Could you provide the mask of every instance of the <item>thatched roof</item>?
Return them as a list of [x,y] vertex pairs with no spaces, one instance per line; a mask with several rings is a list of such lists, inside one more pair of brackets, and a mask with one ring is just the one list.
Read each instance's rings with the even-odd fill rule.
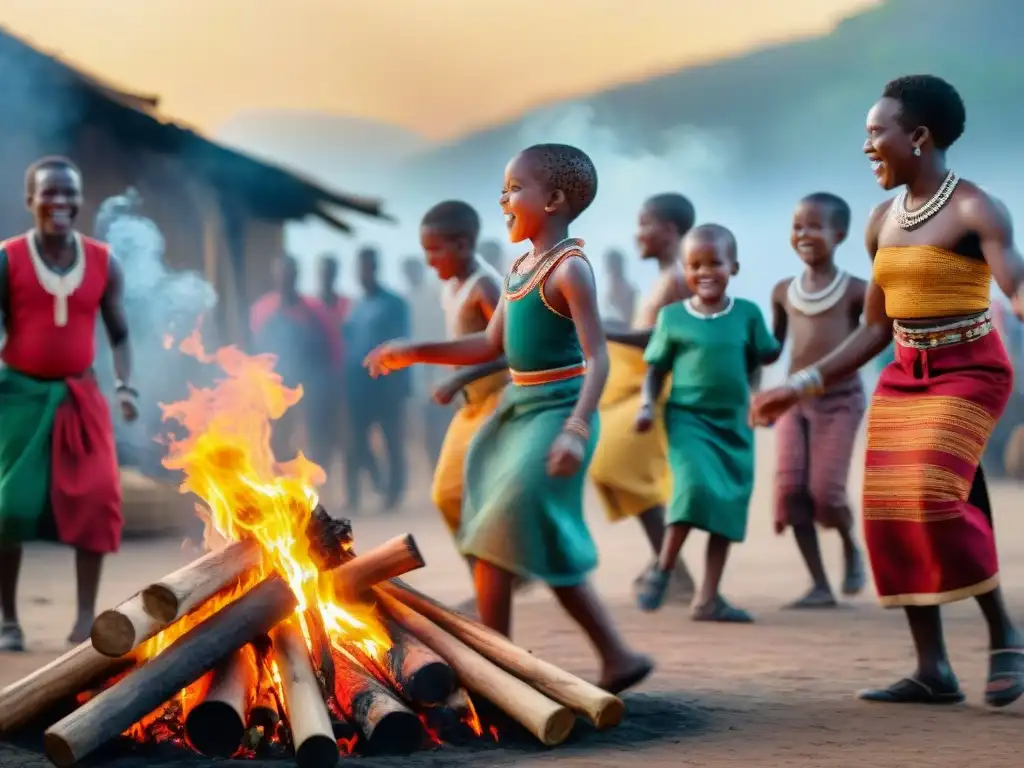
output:
[[[53,53],[44,51],[0,26],[0,109],[14,126],[19,121],[31,130],[60,137],[70,136],[82,122],[98,123],[124,146],[141,146],[158,153],[178,155],[193,170],[230,199],[236,200],[256,217],[274,220],[298,220],[312,215],[345,232],[351,227],[335,213],[338,208],[389,220],[379,200],[333,191],[298,173],[213,141],[194,129],[160,114],[158,96],[132,94],[83,70]],[[20,79],[27,91],[18,86]],[[37,103],[39,110],[29,109]]]

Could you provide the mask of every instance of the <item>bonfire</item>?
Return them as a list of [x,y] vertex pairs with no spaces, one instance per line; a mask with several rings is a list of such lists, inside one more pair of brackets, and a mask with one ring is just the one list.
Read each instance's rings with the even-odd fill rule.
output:
[[[90,640],[0,692],[0,731],[6,736],[42,725],[46,756],[60,768],[73,765],[120,736],[142,743],[167,742],[213,757],[289,756],[302,768],[332,768],[340,757],[355,753],[405,752],[473,738],[496,738],[495,727],[482,725],[474,703],[489,703],[549,747],[566,740],[579,714],[601,729],[619,724],[625,711],[621,700],[544,661],[405,584],[398,577],[425,565],[412,536],[404,535],[356,555],[350,522],[334,519],[319,505],[315,489],[325,479],[323,470],[302,456],[280,463],[270,449],[270,424],[301,399],[301,390],[284,387],[270,356],[249,356],[230,346],[208,356],[195,333],[179,349],[223,371],[212,388],[191,388],[185,400],[161,407],[177,434],[169,440],[165,466],[182,474],[181,491],[198,498],[197,512],[206,521],[205,554],[97,617]],[[71,700],[73,710],[60,720],[60,705]]]

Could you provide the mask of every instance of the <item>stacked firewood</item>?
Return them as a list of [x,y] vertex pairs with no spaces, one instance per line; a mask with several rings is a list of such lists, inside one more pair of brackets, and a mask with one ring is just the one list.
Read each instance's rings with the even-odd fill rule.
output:
[[[351,526],[318,509],[308,531],[318,568],[333,578],[336,593],[376,605],[391,646],[373,658],[356,644],[334,642],[314,619],[316,610],[297,614],[298,598],[280,574],[262,575],[264,558],[255,541],[234,542],[187,565],[96,618],[91,640],[0,692],[0,733],[10,736],[27,727],[43,725],[46,757],[59,768],[73,765],[120,735],[154,726],[154,712],[177,712],[179,722],[166,725],[168,732],[181,731],[181,743],[212,757],[238,757],[286,748],[300,768],[329,768],[354,748],[364,753],[407,752],[438,741],[455,741],[480,730],[470,694],[488,701],[519,723],[545,745],[554,746],[566,740],[579,714],[601,729],[617,725],[624,715],[623,701],[513,645],[509,640],[449,609],[396,578],[425,565],[413,539],[406,534],[356,556],[351,551]],[[177,709],[169,705],[180,692],[205,679],[197,700]],[[160,635],[186,619],[190,628],[154,653]],[[69,698],[81,705],[54,724],[52,713]]]

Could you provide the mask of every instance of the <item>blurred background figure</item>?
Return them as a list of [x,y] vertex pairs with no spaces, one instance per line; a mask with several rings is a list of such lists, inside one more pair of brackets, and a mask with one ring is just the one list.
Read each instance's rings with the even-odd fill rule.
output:
[[633,319],[638,292],[636,287],[625,275],[625,257],[621,250],[612,247],[605,254],[605,278],[606,282],[604,319],[608,325],[625,329],[630,327]]
[[[361,482],[363,474],[368,474],[375,489],[382,496],[384,512],[394,510],[402,501],[407,485],[406,439],[408,402],[412,391],[410,371],[406,370],[378,379],[371,379],[362,364],[367,354],[380,344],[398,338],[409,338],[411,331],[410,307],[402,297],[382,284],[379,278],[380,254],[374,247],[362,247],[357,254],[358,278],[363,295],[355,302],[345,326],[344,343],[344,369],[346,406],[351,441],[346,470],[347,509],[351,512],[359,511],[362,503]],[[382,469],[375,453],[371,434],[375,427],[379,430],[387,467]]]
[[250,310],[250,329],[254,351],[277,356],[276,370],[288,387],[303,386],[303,398],[298,405],[290,409],[273,425],[272,448],[278,461],[294,457],[297,451],[304,449],[314,461],[323,465],[324,458],[316,454],[320,447],[318,417],[324,403],[328,378],[324,373],[339,364],[340,356],[340,337],[334,333],[320,302],[298,292],[299,271],[296,258],[284,254],[273,262],[273,289],[256,301]]
[[[426,270],[423,256],[411,256],[402,261],[402,271],[406,281],[406,294],[411,316],[412,339],[416,341],[440,341],[446,338],[445,320],[441,300],[439,283],[432,273]],[[431,396],[433,389],[444,374],[444,370],[435,366],[418,366],[412,370],[412,401],[415,415],[411,424],[413,442],[423,446],[425,456],[431,471],[436,463],[444,436],[452,415],[451,409],[434,403]]]

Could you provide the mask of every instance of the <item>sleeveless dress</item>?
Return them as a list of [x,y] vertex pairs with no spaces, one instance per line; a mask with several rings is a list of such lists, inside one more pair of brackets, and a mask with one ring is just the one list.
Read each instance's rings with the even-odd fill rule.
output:
[[520,577],[546,582],[555,588],[580,585],[597,563],[597,552],[583,517],[583,487],[600,428],[596,414],[580,470],[571,477],[549,477],[546,466],[548,451],[574,409],[582,386],[585,361],[573,320],[551,309],[544,295],[545,280],[566,257],[584,257],[578,240],[542,261],[534,270],[522,275],[510,273],[506,280],[504,348],[513,378],[493,416],[477,432],[466,456],[465,491],[459,540],[462,554],[493,564]]

